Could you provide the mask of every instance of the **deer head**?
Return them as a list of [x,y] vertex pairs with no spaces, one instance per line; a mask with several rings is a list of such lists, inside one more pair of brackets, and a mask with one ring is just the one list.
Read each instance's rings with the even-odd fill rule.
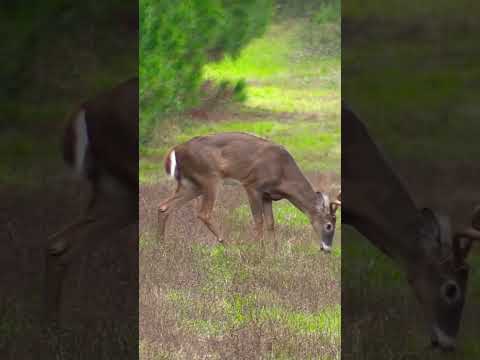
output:
[[334,238],[336,225],[336,213],[337,209],[341,206],[340,195],[340,191],[335,200],[330,200],[328,194],[321,192],[317,191],[317,203],[316,207],[319,211],[321,215],[323,226],[322,230],[321,249],[322,251],[329,252],[331,249]]
[[423,209],[422,213],[424,220],[419,232],[419,240],[424,250],[425,261],[417,261],[408,269],[408,279],[426,315],[430,326],[432,346],[439,347],[444,350],[454,350],[456,338],[458,332],[464,305],[469,273],[469,267],[466,261],[472,242],[480,239],[479,223],[480,219],[480,207],[473,212],[472,226],[456,232],[452,236],[449,219],[435,214],[430,209]]

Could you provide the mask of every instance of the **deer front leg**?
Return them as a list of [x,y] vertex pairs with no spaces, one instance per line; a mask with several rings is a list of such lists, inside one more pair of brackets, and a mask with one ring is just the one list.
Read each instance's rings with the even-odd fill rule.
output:
[[274,247],[276,251],[278,247],[278,245],[276,239],[274,225],[273,207],[273,203],[271,199],[264,199],[263,202],[263,212],[265,224],[266,226],[268,242],[273,241]]
[[255,230],[255,234],[256,240],[262,241],[261,242],[262,249],[264,245],[263,243],[264,237],[263,229],[264,223],[264,206],[263,197],[262,193],[258,192],[257,190],[251,189],[247,189],[247,193],[252,214],[254,222]]

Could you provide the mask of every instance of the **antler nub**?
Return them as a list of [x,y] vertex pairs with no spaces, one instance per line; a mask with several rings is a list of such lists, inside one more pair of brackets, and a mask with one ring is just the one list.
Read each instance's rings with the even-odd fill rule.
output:
[[477,206],[473,212],[471,226],[465,228],[459,231],[455,234],[454,241],[454,250],[458,259],[462,261],[466,258],[471,248],[473,241],[480,241],[480,206]]
[[330,202],[330,210],[333,215],[339,207],[341,206],[341,191],[340,191],[337,196],[337,200],[334,200]]

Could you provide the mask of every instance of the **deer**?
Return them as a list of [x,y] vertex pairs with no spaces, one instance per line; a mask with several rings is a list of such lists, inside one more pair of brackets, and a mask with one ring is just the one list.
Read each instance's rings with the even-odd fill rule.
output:
[[431,332],[431,347],[447,351],[454,351],[466,295],[469,271],[469,266],[466,260],[473,242],[480,240],[480,206],[473,210],[471,224],[453,227],[449,218],[428,208],[419,209],[399,177],[395,172],[378,146],[371,137],[366,126],[348,106],[342,102],[342,190],[345,194],[342,203],[342,223],[353,227],[388,257],[392,258],[406,275],[409,284],[426,317],[427,324]]
[[104,234],[122,229],[138,222],[138,78],[132,78],[93,98],[83,102],[69,115],[63,138],[63,159],[76,179],[86,179],[91,188],[90,198],[86,208],[78,219],[49,237],[46,252],[46,319],[57,323],[64,296],[62,289],[66,279],[66,274],[71,265],[81,254],[91,250],[95,244],[88,237],[96,233]]
[[272,203],[286,198],[299,210],[307,215],[320,242],[321,250],[327,253],[331,251],[335,230],[337,209],[340,205],[339,201],[330,199],[327,193],[314,190],[311,184],[304,175],[290,153],[282,146],[254,135],[238,132],[232,132],[195,137],[184,143],[175,146],[167,152],[164,163],[166,173],[177,182],[175,193],[160,204],[158,211],[158,240],[163,241],[165,234],[166,223],[172,212],[195,199],[200,199],[200,205],[197,217],[210,231],[218,242],[224,245],[224,241],[217,228],[211,221],[211,216],[221,183],[237,183],[243,187],[247,195],[254,223],[255,239],[263,241],[265,226],[270,237],[274,236],[274,219]]

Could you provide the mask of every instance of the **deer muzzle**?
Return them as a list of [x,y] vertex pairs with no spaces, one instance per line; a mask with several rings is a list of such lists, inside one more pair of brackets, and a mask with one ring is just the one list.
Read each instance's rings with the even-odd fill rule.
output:
[[456,344],[456,339],[448,335],[437,326],[433,326],[432,333],[432,338],[431,342],[432,346],[436,348],[440,348],[443,351],[451,351],[455,350]]

